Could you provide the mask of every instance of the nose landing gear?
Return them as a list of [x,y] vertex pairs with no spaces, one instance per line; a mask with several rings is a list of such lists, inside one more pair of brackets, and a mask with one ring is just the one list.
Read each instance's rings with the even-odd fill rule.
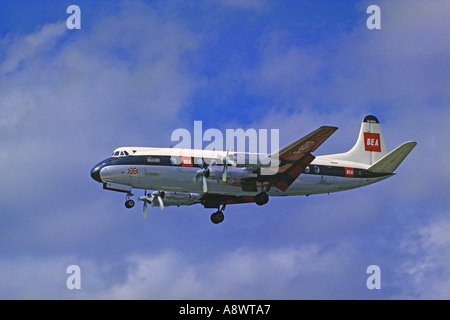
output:
[[125,206],[125,207],[129,209],[133,207],[134,207],[135,203],[135,201],[131,199],[127,200],[126,199]]
[[134,207],[135,203],[136,202],[132,199],[129,198],[134,195],[132,193],[128,193],[126,196],[125,207],[129,209],[133,207]]

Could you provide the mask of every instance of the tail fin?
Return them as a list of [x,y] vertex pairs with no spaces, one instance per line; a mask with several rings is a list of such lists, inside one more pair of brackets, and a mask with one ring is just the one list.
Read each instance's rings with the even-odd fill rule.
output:
[[381,173],[393,173],[394,171],[400,164],[404,159],[416,145],[416,142],[406,142],[385,156],[367,169],[372,172]]
[[368,115],[363,120],[357,141],[353,148],[349,152],[333,155],[333,158],[336,159],[355,162],[371,166],[385,156],[388,152],[383,137],[378,119],[372,115]]

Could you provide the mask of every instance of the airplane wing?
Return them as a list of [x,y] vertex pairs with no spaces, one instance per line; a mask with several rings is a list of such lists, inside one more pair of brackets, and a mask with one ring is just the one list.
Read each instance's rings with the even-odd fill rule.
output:
[[279,160],[279,164],[271,174],[270,170],[265,172],[269,174],[263,174],[264,170],[260,170],[262,182],[269,182],[282,191],[286,191],[293,182],[300,174],[316,157],[310,153],[314,151],[338,129],[337,127],[323,126],[295,141],[274,153],[269,156],[270,158]]

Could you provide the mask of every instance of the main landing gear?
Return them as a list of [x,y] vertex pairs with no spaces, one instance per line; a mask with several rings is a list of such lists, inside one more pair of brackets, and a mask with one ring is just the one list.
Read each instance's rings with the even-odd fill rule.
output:
[[260,206],[265,204],[268,203],[269,199],[269,198],[268,194],[264,191],[262,191],[262,192],[258,194],[254,197],[255,201],[256,204]]
[[211,219],[212,223],[217,224],[221,223],[224,219],[224,215],[222,211],[220,210],[217,211],[211,215]]
[[[219,205],[217,206],[218,210],[211,215],[211,222],[215,224],[218,224],[224,221],[224,217],[223,210],[224,212],[226,206],[227,200],[225,200],[224,204],[223,204],[221,209],[219,209]],[[269,197],[265,190],[261,192],[254,196],[255,203],[260,206],[265,204],[269,202]]]
[[265,204],[268,203],[269,199],[267,192],[269,192],[271,188],[271,183],[265,184],[266,183],[261,183],[261,192],[256,195],[255,195],[254,199],[256,204],[260,206]]
[[219,223],[223,222],[224,218],[224,216],[223,212],[226,206],[226,201],[225,204],[223,204],[222,208],[215,212],[211,215],[211,222],[215,224],[219,224]]

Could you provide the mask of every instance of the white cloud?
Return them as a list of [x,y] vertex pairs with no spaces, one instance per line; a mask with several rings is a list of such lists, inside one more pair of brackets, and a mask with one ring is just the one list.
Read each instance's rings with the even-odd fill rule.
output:
[[[18,116],[36,117],[33,123],[46,123],[46,127],[53,133],[65,127],[82,124],[91,133],[96,129],[94,125],[101,125],[103,131],[108,130],[115,132],[134,115],[135,119],[141,121],[145,116],[145,123],[161,127],[161,119],[172,121],[177,119],[176,115],[185,106],[197,82],[182,65],[182,56],[193,52],[196,44],[195,36],[174,22],[166,21],[145,7],[136,5],[125,6],[118,15],[99,17],[92,28],[72,31],[67,30],[63,24],[48,24],[30,35],[15,38],[12,42],[7,42],[6,57],[1,66],[2,99],[0,103],[2,114],[13,121],[2,120],[3,125],[16,125]],[[48,116],[59,121],[49,124],[45,122]],[[28,128],[39,129],[28,124]],[[122,122],[121,117],[127,120]]]
[[[279,103],[278,107],[285,107],[301,109],[306,105],[312,105],[321,110],[350,110],[354,113],[362,110],[385,109],[396,115],[399,110],[412,112],[413,109],[436,103],[440,105],[449,103],[449,87],[447,79],[450,72],[448,61],[450,47],[445,39],[450,39],[448,19],[445,14],[448,5],[439,0],[425,6],[421,1],[380,2],[382,13],[382,30],[367,30],[364,19],[350,33],[339,33],[318,43],[306,45],[296,44],[295,34],[290,34],[285,31],[271,31],[261,36],[261,46],[258,64],[246,72],[246,87],[248,92],[269,98]],[[366,11],[361,8],[363,15]]]
[[[305,241],[301,244],[286,246],[267,247],[241,246],[206,257],[192,256],[174,249],[168,249],[153,253],[136,253],[113,259],[81,258],[74,255],[21,256],[0,259],[2,297],[20,299],[212,299],[367,299],[379,297],[399,299],[449,299],[448,281],[450,258],[447,248],[450,242],[447,232],[449,225],[448,219],[438,218],[416,230],[411,224],[410,233],[404,236],[401,242],[386,243],[384,249],[377,248],[380,244],[370,245],[342,239],[332,245],[327,241],[322,243]],[[376,292],[367,289],[365,285],[367,279],[366,268],[373,263],[381,266],[381,277],[382,289]],[[81,290],[68,290],[65,284],[68,276],[65,269],[73,263],[81,267]],[[371,239],[377,239],[381,234]]]
[[397,273],[398,279],[396,284],[400,284],[403,290],[395,298],[406,299],[449,299],[450,295],[450,251],[448,250],[450,243],[450,237],[448,231],[450,227],[450,221],[447,210],[443,215],[435,216],[428,223],[412,228],[409,233],[405,234],[402,244],[402,248],[407,254],[409,258],[398,268]]
[[12,37],[10,41],[3,41],[5,57],[0,67],[0,129],[2,133],[0,165],[10,169],[0,173],[1,180],[9,182],[7,190],[0,196],[6,204],[28,192],[37,196],[69,181],[72,185],[82,177],[88,177],[90,168],[97,162],[108,156],[113,149],[121,145],[168,146],[170,142],[170,131],[177,126],[193,92],[198,85],[198,79],[187,71],[182,58],[194,53],[197,37],[174,21],[167,21],[147,8],[136,4],[124,7],[117,15],[100,15],[92,27],[79,30],[67,30],[64,23],[49,23],[28,35]]
[[[108,263],[79,258],[75,256],[25,257],[0,259],[1,274],[0,283],[5,298],[20,299],[26,298],[35,299],[69,299],[73,298],[102,299],[286,299],[317,298],[327,290],[330,298],[339,298],[342,286],[358,288],[357,281],[349,285],[344,282],[352,281],[355,265],[347,258],[342,259],[342,253],[346,252],[352,254],[352,247],[348,245],[339,246],[329,249],[313,244],[307,244],[297,247],[283,247],[270,250],[264,250],[248,247],[243,247],[200,261],[173,250],[152,254],[135,254],[118,261]],[[79,265],[81,272],[81,290],[67,290],[66,279],[70,276],[66,272],[67,267],[72,264]]]
[[4,58],[0,65],[0,129],[15,125],[36,107],[35,97],[29,87],[30,83],[27,79],[30,75],[30,69],[33,69],[33,64],[35,60],[39,60],[49,53],[56,43],[63,36],[65,29],[61,23],[52,23],[44,26],[39,30],[28,35],[24,36],[11,36],[8,41],[1,41]]
[[37,31],[25,36],[13,36],[11,40],[2,42],[5,57],[0,66],[0,73],[6,74],[15,72],[19,67],[24,68],[25,66],[20,64],[26,64],[37,57],[49,52],[54,46],[57,41],[60,40],[66,31],[65,25],[60,22],[58,23],[50,23],[45,25]]

